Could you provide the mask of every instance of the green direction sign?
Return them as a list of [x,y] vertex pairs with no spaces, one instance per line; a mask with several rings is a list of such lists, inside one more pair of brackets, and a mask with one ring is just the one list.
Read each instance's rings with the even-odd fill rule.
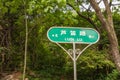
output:
[[99,38],[99,33],[95,30],[91,28],[86,28],[72,27],[52,27],[48,30],[47,35],[48,39],[53,42],[60,43],[80,43],[89,44],[93,44],[97,42],[98,42]]

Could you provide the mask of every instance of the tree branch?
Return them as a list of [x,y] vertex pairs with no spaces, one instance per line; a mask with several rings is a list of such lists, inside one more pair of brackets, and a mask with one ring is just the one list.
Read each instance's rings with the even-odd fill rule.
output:
[[3,28],[0,24],[0,30],[4,29]]
[[105,5],[107,15],[107,19],[109,23],[109,24],[113,25],[112,13],[110,9],[110,4],[109,6],[108,0],[103,0],[103,1]]
[[102,25],[106,25],[106,20],[103,14],[102,13],[100,8],[95,0],[89,0],[90,2],[90,3],[94,9],[96,13],[96,14],[98,17],[98,18],[102,24]]
[[95,29],[99,31],[100,31],[97,27],[95,23],[89,18],[91,17],[87,17],[81,14],[80,11],[76,10],[74,6],[73,6],[69,3],[66,4],[69,5],[72,9],[73,7],[73,11],[74,9],[80,17],[86,20],[91,24],[92,24]]

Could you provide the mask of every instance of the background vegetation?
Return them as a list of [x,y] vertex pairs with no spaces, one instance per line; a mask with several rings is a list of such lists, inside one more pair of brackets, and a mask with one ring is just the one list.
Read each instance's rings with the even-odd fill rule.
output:
[[[72,8],[65,4],[68,3],[64,0],[26,0],[24,5],[22,0],[0,0],[0,73],[22,72],[24,63],[23,64],[24,59],[25,33],[25,18],[29,19],[28,20],[28,43],[27,64],[27,68],[26,72],[27,76],[30,80],[73,80],[73,65],[72,61],[66,53],[59,47],[55,44],[49,41],[46,34],[48,29],[53,26],[59,26],[80,27],[88,27],[95,28],[94,26],[84,19],[78,16],[76,12],[74,12]],[[100,32],[101,37],[100,41],[96,44],[93,45],[84,52],[80,57],[77,62],[77,70],[78,80],[118,80],[120,79],[120,75],[118,71],[115,66],[114,62],[112,61],[112,57],[108,54],[109,52],[109,42],[107,37],[106,36],[106,31],[103,30],[105,29],[100,28],[101,25],[96,16],[94,12],[89,12],[89,16],[90,15],[92,19],[97,25],[97,27],[103,32]],[[114,12],[113,13],[113,19],[116,33],[118,38],[119,43],[120,45],[120,30],[119,25],[120,27],[120,16],[119,11],[116,7]],[[68,49],[71,48],[71,44],[61,44]],[[84,48],[85,45],[81,44],[76,46],[81,49]],[[87,16],[88,12],[86,11],[82,11],[82,14]],[[74,1],[71,0],[69,3],[73,4]],[[23,13],[27,12],[27,16]],[[88,1],[84,2],[85,3]]]

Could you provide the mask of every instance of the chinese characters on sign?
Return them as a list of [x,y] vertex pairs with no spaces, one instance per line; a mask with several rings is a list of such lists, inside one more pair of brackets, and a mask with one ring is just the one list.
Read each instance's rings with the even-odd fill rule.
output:
[[66,30],[61,30],[61,35],[65,35],[66,34]]
[[74,43],[72,42],[79,43],[86,43],[87,44],[92,43],[96,43],[98,41],[99,37],[99,35],[97,31],[93,29],[89,28],[80,28],[68,27],[70,28],[66,27],[53,27],[49,29],[47,35],[49,39],[53,42],[64,43]]
[[[70,32],[69,32],[71,36],[76,36],[76,31],[71,30]],[[82,36],[86,36],[86,32],[84,31],[79,31],[79,35]],[[68,31],[64,30],[59,31],[61,32],[61,35],[66,35],[66,32]]]
[[[79,35],[76,34],[76,31],[72,30],[69,32],[68,32],[65,30],[61,30],[61,36],[64,35],[69,34],[67,35],[74,36],[85,36],[86,34],[86,32],[84,31],[79,31]],[[72,38],[68,37],[70,38],[67,37],[63,39],[65,39],[65,41],[69,41],[73,42],[74,40],[74,38],[70,37]],[[82,39],[81,38],[77,38],[77,41],[82,41]],[[66,32],[67,32],[67,33],[66,34]]]

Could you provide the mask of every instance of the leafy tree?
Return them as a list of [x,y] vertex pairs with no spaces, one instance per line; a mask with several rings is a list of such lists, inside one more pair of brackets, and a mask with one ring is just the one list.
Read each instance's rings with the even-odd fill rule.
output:
[[[26,11],[28,20],[28,45],[27,66],[27,71],[28,75],[29,75],[35,79],[46,79],[53,80],[65,79],[65,76],[69,80],[73,78],[73,71],[72,62],[68,56],[56,45],[50,42],[47,38],[46,31],[52,26],[68,26],[93,27],[99,31],[101,35],[102,40],[97,44],[88,49],[81,57],[78,61],[78,79],[82,80],[83,79],[89,80],[98,79],[108,79],[112,77],[113,75],[115,80],[119,76],[117,70],[116,72],[114,64],[108,59],[110,59],[107,54],[109,50],[107,49],[110,42],[109,42],[107,37],[106,36],[106,31],[108,30],[104,30],[101,26],[101,22],[91,7],[90,2],[86,0],[74,0],[66,0],[68,1],[62,0],[47,0],[49,1],[43,0],[26,0],[27,5],[23,5],[23,1],[11,0],[0,0],[0,32],[0,56],[1,54],[0,61],[0,66],[3,71],[12,71],[16,70],[17,71],[21,71],[23,68],[23,62],[25,38],[25,18],[24,11]],[[118,36],[119,34],[119,29],[117,29],[119,25],[119,21],[117,12],[115,12],[113,17],[117,34]],[[71,45],[67,44],[61,44],[67,48],[71,48]],[[103,15],[107,20],[106,10],[104,13],[103,11]],[[87,10],[84,5],[89,5]],[[83,48],[84,46],[80,46],[77,47]],[[101,45],[102,43],[102,49],[101,47],[100,49]],[[56,78],[53,78],[53,74],[54,76]],[[37,77],[39,78],[34,78]]]
[[[110,46],[110,53],[115,63],[118,70],[120,71],[120,64],[119,66],[120,62],[120,59],[118,42],[116,34],[114,28],[113,20],[112,16],[112,12],[110,8],[113,1],[105,0],[96,1],[94,0],[85,1],[81,0],[82,1],[77,0],[75,3],[71,1],[68,1],[68,5],[74,9],[78,14],[79,16],[85,19],[92,24],[95,28],[99,30],[99,29],[94,22],[91,17],[89,13],[91,9],[91,7],[95,10],[97,17],[101,24],[102,28],[103,28],[105,29],[107,33],[108,39],[110,43],[109,48]],[[89,16],[82,15],[81,12],[81,8],[79,11],[79,5],[81,5],[85,10],[86,9],[88,13],[87,15]],[[103,3],[105,7],[105,12],[102,12],[102,11],[99,5],[97,5],[101,2],[103,2]],[[84,4],[88,4],[89,6],[90,7],[86,8],[84,6]]]

